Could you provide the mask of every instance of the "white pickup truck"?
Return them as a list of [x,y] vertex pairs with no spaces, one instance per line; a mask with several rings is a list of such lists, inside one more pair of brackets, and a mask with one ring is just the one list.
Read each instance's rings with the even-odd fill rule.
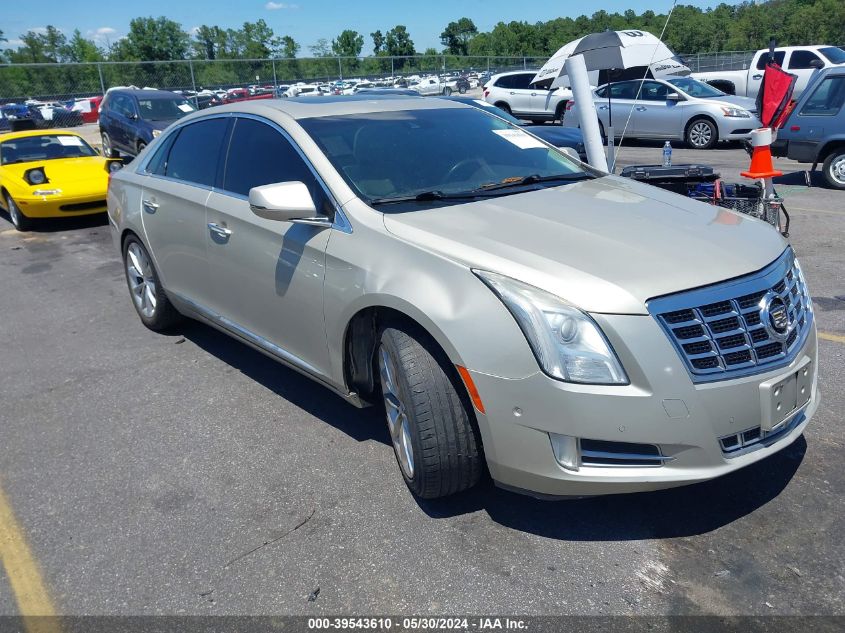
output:
[[[774,52],[774,59],[784,70],[797,76],[793,97],[797,98],[808,84],[810,78],[817,69],[845,65],[845,51],[834,46],[817,45],[813,46],[777,47]],[[727,70],[697,73],[691,74],[694,78],[703,81],[728,94],[756,98],[758,93],[769,53],[768,49],[758,50],[747,68],[740,70]]]

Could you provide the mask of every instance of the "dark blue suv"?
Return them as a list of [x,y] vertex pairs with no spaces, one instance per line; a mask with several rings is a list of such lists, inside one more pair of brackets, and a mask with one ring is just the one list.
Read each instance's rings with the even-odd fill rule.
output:
[[814,75],[809,86],[802,94],[783,127],[779,130],[777,139],[772,146],[772,154],[782,156],[804,163],[812,163],[814,169],[820,162],[825,180],[833,188],[845,190],[845,66],[835,66],[820,71]]
[[116,89],[108,91],[99,108],[99,124],[102,140],[103,156],[116,158],[122,155],[135,156],[170,124],[196,109],[187,99],[178,94],[166,91],[139,89]]

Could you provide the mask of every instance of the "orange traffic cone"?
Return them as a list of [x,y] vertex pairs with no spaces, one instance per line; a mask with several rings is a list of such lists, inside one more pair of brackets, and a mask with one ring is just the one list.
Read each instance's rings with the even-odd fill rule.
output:
[[775,170],[773,165],[770,146],[772,141],[772,132],[768,127],[753,131],[751,142],[753,146],[752,158],[750,167],[748,171],[741,172],[741,176],[752,179],[760,179],[771,178],[784,175],[781,171]]

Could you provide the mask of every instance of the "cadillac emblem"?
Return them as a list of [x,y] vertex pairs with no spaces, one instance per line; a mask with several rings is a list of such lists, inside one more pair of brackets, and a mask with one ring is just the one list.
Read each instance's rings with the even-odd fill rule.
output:
[[765,297],[760,315],[763,325],[771,337],[776,340],[784,340],[787,338],[792,326],[791,316],[783,299],[776,295]]

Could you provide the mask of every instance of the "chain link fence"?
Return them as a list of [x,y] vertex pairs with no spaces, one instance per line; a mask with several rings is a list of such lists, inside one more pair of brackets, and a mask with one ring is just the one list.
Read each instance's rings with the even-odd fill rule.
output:
[[167,62],[111,62],[68,64],[0,64],[0,103],[18,102],[27,100],[58,101],[101,95],[110,88],[120,86],[133,86],[185,91],[224,90],[255,85],[277,88],[299,82],[332,82],[345,79],[367,80],[384,85],[394,85],[415,76],[448,75],[467,73],[500,72],[517,69],[537,69],[545,62],[547,58],[529,57],[463,57],[442,55],[400,57],[340,57],[240,60],[187,60]]

